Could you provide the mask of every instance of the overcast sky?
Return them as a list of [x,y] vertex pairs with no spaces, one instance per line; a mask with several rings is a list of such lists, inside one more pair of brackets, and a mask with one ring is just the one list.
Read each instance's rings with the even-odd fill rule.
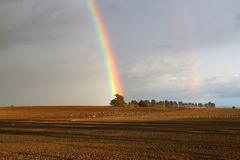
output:
[[[102,14],[106,24],[116,56],[123,85],[126,100],[137,99],[175,100],[180,101],[204,102],[213,101],[219,106],[230,105],[240,105],[240,7],[240,0],[118,0],[97,0],[98,7]],[[110,101],[108,84],[104,61],[97,39],[93,24],[85,0],[0,0],[0,105],[98,105],[107,105]]]

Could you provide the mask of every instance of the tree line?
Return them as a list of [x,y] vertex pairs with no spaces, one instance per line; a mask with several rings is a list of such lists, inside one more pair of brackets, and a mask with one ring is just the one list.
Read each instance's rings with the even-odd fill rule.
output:
[[163,100],[165,101],[158,101],[154,100],[154,99],[150,101],[151,100],[139,100],[141,101],[131,100],[131,101],[127,103],[122,95],[116,94],[114,99],[111,100],[110,105],[116,107],[175,107],[192,108],[215,108],[215,103],[210,102],[203,104],[205,103],[188,103],[180,101],[179,102],[175,101]]

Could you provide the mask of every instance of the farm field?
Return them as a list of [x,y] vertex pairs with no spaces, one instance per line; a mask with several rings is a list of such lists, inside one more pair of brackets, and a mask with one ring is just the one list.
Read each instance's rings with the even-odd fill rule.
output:
[[221,160],[226,159],[240,159],[240,110],[228,109],[213,109],[155,108],[122,108],[100,107],[78,107],[68,106],[56,107],[42,107],[26,107],[0,108],[0,159],[65,159],[69,160],[74,159],[162,159],[164,160],[175,159],[179,160],[184,159],[194,160],[201,159],[217,159]]

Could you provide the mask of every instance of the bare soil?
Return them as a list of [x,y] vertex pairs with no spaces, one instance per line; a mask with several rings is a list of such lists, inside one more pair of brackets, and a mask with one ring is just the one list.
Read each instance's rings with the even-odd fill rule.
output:
[[48,159],[55,160],[64,159],[68,160],[77,159],[144,159],[184,160],[187,159],[191,160],[206,159],[206,160],[217,159],[222,160],[227,159],[240,160],[240,110],[234,109],[196,109],[172,108],[168,109],[164,108],[122,108],[100,107],[76,107],[72,106],[52,107],[36,107],[24,107],[0,108],[0,160],[17,159]]

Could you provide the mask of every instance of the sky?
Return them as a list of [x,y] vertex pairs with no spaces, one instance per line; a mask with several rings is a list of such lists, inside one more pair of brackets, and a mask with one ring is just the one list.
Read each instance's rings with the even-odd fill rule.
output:
[[[240,0],[234,0],[120,0],[95,0],[105,22],[106,29],[110,37],[121,79],[125,98],[129,101],[133,99],[138,100],[142,99],[171,100],[193,102],[214,102],[219,106],[225,106],[240,105],[240,44]],[[0,0],[0,106],[9,105],[108,105],[111,99],[105,63],[91,17],[85,0]]]

